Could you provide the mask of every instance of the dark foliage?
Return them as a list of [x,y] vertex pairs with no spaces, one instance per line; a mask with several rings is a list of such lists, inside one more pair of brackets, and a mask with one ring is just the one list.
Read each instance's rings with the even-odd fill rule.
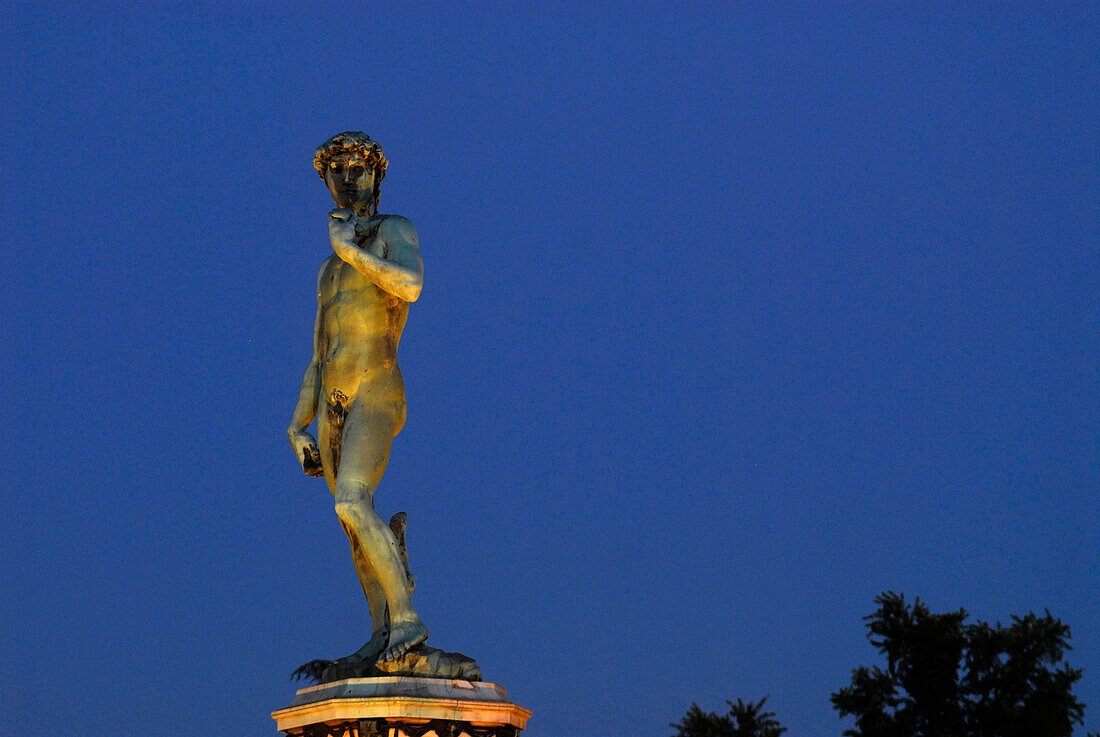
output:
[[1014,617],[1009,627],[981,622],[968,624],[965,610],[934,615],[918,598],[910,606],[901,595],[888,591],[875,599],[879,609],[868,617],[868,639],[886,659],[886,667],[860,667],[852,671],[852,683],[830,697],[840,716],[855,716],[855,728],[843,732],[849,737],[1071,737],[1074,725],[1083,722],[1084,707],[1072,693],[1073,684],[1081,677],[1081,671],[1061,662],[1070,637],[1069,628],[1049,614]]
[[678,730],[674,737],[778,737],[787,730],[774,719],[774,713],[761,711],[768,697],[766,696],[758,702],[743,702],[739,698],[736,703],[726,701],[730,708],[728,714],[720,715],[714,712],[704,712],[694,702],[681,722],[669,724]]

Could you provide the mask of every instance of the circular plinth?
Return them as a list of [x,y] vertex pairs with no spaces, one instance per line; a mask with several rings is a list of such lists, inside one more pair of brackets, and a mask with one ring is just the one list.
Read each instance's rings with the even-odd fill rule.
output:
[[497,684],[456,680],[407,677],[380,677],[348,679],[300,689],[290,705],[272,713],[280,732],[302,737],[423,737],[434,732],[437,737],[516,737],[532,713],[510,702],[505,689]]

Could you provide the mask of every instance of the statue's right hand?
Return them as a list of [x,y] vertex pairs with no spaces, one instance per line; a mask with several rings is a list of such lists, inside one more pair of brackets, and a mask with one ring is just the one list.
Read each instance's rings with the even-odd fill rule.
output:
[[291,436],[291,441],[298,459],[302,466],[304,472],[308,475],[318,477],[323,476],[324,472],[315,438],[305,431],[298,431]]

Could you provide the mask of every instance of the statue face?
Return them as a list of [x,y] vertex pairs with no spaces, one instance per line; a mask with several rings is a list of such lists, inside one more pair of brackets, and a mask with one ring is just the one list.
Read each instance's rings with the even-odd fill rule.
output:
[[342,156],[332,159],[325,171],[325,182],[335,203],[340,207],[355,209],[357,205],[372,200],[374,192],[375,171],[360,158],[349,156]]

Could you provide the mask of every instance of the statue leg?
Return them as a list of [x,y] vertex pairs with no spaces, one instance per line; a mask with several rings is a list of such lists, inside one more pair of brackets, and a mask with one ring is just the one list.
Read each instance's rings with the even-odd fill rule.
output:
[[[386,647],[389,633],[386,598],[369,561],[355,538],[348,532],[353,564],[358,579],[367,601],[371,619],[371,635],[368,641],[353,654],[339,658],[335,662],[339,664],[348,664],[377,659]],[[319,425],[319,448],[325,473],[325,478],[331,492],[335,496],[336,480],[335,473],[336,463],[331,441],[334,432],[342,433],[342,427],[334,428],[327,422],[321,421]],[[338,444],[342,438],[337,438]]]
[[353,564],[362,589],[366,597],[372,622],[371,636],[367,642],[353,654],[338,659],[335,663],[346,664],[376,660],[386,648],[389,634],[387,606],[384,592],[380,585],[366,556],[355,538],[349,534]]
[[399,425],[393,413],[373,412],[353,402],[346,418],[341,445],[340,464],[334,487],[337,513],[353,545],[361,551],[363,563],[384,594],[388,609],[389,631],[387,646],[379,659],[385,661],[399,657],[428,637],[428,631],[412,607],[406,573],[393,532],[374,509],[373,496],[385,470],[393,437]]

